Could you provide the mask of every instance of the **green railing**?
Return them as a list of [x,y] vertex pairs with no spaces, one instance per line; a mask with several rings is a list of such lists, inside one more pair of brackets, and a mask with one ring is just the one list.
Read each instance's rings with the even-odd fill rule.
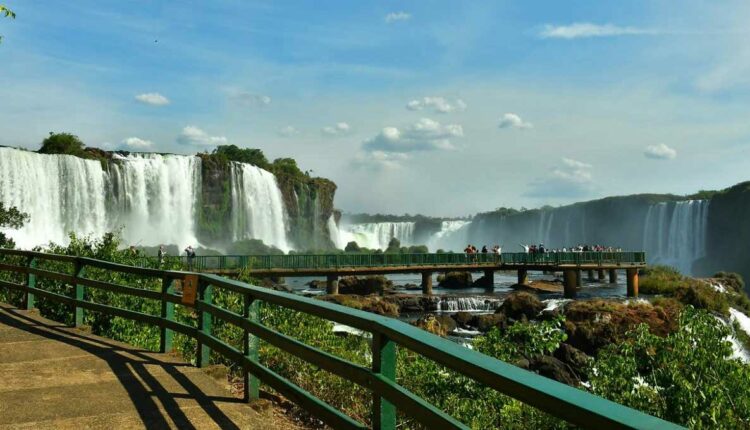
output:
[[[245,369],[249,397],[257,397],[259,380],[336,429],[361,429],[366,427],[263,365],[258,358],[259,339],[320,368],[369,390],[373,395],[372,428],[396,429],[398,411],[432,429],[466,429],[466,426],[398,384],[396,377],[396,347],[406,348],[493,389],[581,427],[596,429],[607,428],[667,429],[680,427],[673,424],[524,370],[469,349],[398,320],[291,294],[258,287],[217,276],[127,266],[93,259],[13,250],[0,250],[0,272],[6,280],[0,280],[0,287],[24,292],[26,308],[33,308],[36,298],[70,306],[75,326],[82,324],[84,310],[125,318],[160,327],[161,352],[170,351],[174,331],[197,340],[197,366],[207,365],[211,350]],[[372,363],[367,368],[314,348],[259,323],[256,306],[260,301],[334,321],[371,333]],[[162,307],[158,316],[92,301],[95,294],[90,289],[159,301]],[[134,277],[161,280],[161,290],[152,290],[86,278],[87,270],[96,273],[116,274],[119,279]],[[244,332],[243,349],[235,348],[212,334],[212,319],[220,319]],[[211,303],[214,289],[223,289],[243,295],[243,313],[236,313]],[[197,298],[194,304],[186,304],[174,289],[177,280],[198,281]],[[174,315],[175,304],[193,308],[195,315],[195,326],[176,321]],[[37,287],[39,279],[52,280],[72,287],[70,295]],[[69,266],[69,272],[48,269],[62,266]]]
[[[258,255],[254,256],[240,255],[196,256],[192,261],[192,268],[197,271],[216,270],[238,270],[242,269],[255,270],[314,270],[319,269],[393,267],[471,265],[548,265],[552,266],[570,264],[576,265],[589,264],[605,265],[628,264],[645,264],[645,252],[567,252],[536,254],[529,253],[475,254],[452,253],[408,254],[322,254]],[[155,257],[144,257],[141,264],[145,267],[157,267]],[[183,255],[180,259],[187,268],[190,264],[189,259]]]

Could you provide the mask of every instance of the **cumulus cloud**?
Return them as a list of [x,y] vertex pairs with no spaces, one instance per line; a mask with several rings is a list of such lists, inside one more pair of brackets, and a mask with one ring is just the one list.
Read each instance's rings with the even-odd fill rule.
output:
[[339,122],[332,126],[327,126],[322,128],[321,131],[323,134],[331,136],[339,136],[348,134],[352,130],[349,124],[345,122]]
[[277,132],[278,135],[285,137],[289,137],[297,135],[300,133],[299,130],[294,127],[290,125],[286,125],[288,126],[281,127]]
[[461,125],[455,124],[449,124],[443,125],[436,121],[426,118],[422,118],[415,123],[404,128],[386,127],[374,137],[364,142],[363,148],[371,152],[380,151],[391,153],[407,153],[417,151],[451,150],[456,148],[451,142],[451,138],[463,137],[463,129]]
[[525,129],[529,129],[533,128],[533,123],[523,121],[521,117],[514,113],[505,113],[500,119],[498,124],[499,128],[510,128]]
[[168,105],[170,102],[168,98],[158,93],[155,92],[151,93],[147,93],[136,95],[135,98],[138,101],[145,104],[156,106],[161,106]]
[[548,24],[542,27],[538,35],[542,38],[574,39],[581,38],[622,36],[627,35],[642,35],[657,34],[655,30],[626,26],[624,27],[611,24],[574,23],[569,25],[561,25],[557,26]]
[[178,143],[185,145],[205,146],[224,145],[228,143],[227,138],[223,136],[211,136],[201,129],[195,126],[189,125],[184,127],[177,139]]
[[382,151],[374,151],[370,152],[362,152],[357,154],[354,159],[353,163],[356,167],[360,167],[373,170],[392,170],[400,168],[403,162],[409,159],[408,154],[398,153],[394,153]]
[[654,159],[667,160],[676,158],[677,154],[677,151],[663,143],[647,146],[644,152],[644,156],[648,158]]
[[464,111],[467,106],[463,100],[457,99],[452,103],[442,97],[424,97],[421,99],[415,99],[410,101],[406,104],[407,109],[415,111],[426,109],[432,109],[437,113],[448,113],[456,111]]
[[394,12],[388,13],[385,17],[385,22],[388,23],[392,23],[398,21],[406,21],[410,19],[411,18],[411,14],[403,11],[398,11],[400,12]]
[[138,150],[148,149],[153,146],[153,142],[148,140],[143,139],[136,137],[128,137],[121,142],[123,146],[131,149]]
[[548,198],[578,198],[590,195],[593,190],[593,176],[591,171],[593,166],[584,162],[569,158],[562,158],[560,163],[553,168],[549,174],[531,183],[528,191],[524,194],[529,197]]

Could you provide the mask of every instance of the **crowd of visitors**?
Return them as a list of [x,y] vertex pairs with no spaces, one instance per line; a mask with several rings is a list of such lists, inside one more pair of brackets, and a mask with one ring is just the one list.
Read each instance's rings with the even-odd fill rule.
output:
[[[571,252],[622,252],[622,248],[608,246],[580,244],[575,246],[558,248],[548,248],[543,244],[533,245],[520,244],[525,253],[537,254]],[[480,253],[485,254],[489,253],[500,254],[502,249],[499,245],[495,245],[489,250],[487,245],[484,245],[480,252],[473,244],[468,244],[463,253],[470,255]]]

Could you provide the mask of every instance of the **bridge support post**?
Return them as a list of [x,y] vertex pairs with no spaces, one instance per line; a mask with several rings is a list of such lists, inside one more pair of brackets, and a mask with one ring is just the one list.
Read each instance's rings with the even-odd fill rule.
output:
[[[372,361],[373,373],[378,374],[385,378],[395,382],[396,374],[396,344],[385,336],[379,333],[373,333],[372,348]],[[395,406],[375,393],[373,394],[372,429],[392,430],[396,429],[396,410]]]
[[596,279],[594,275],[594,270],[588,270],[587,276],[588,274],[588,280],[589,282],[593,282],[597,280]]
[[485,280],[486,284],[486,289],[490,291],[494,290],[494,270],[485,270],[484,275]]
[[604,269],[598,269],[598,281],[600,282],[604,282],[606,278]]
[[[83,326],[84,316],[84,309],[76,304],[74,306],[74,327],[79,327]],[[75,283],[74,288],[74,299],[77,301],[83,301],[85,293],[84,289],[84,285]],[[85,266],[77,259],[74,266],[74,278],[83,277],[85,272]]]
[[617,281],[617,273],[616,269],[609,269],[609,283],[616,283]]
[[[199,340],[197,340],[196,363],[196,367],[205,367],[209,365],[210,359],[210,348]],[[211,335],[212,329],[212,317],[210,313],[200,310],[198,313],[198,330],[204,334]],[[198,287],[199,293],[199,301],[208,305],[212,304],[212,286],[203,282],[200,282]]]
[[576,270],[568,269],[563,271],[564,281],[564,298],[575,298],[577,293],[578,280],[577,280],[579,272]]
[[627,297],[638,297],[639,282],[638,269],[634,268],[630,268],[626,270],[627,282]]
[[326,290],[327,294],[332,295],[336,295],[339,293],[338,290],[338,276],[336,275],[328,275],[327,278]]
[[582,287],[582,271],[580,270],[576,270],[576,285],[578,288]]
[[422,280],[421,284],[422,290],[422,294],[427,295],[432,295],[433,281],[433,272],[422,272]]
[[[245,328],[243,338],[243,352],[247,359],[258,362],[259,339],[251,334]],[[259,398],[259,390],[260,382],[258,378],[248,373],[246,369],[244,371],[244,400],[248,402]],[[254,323],[258,323],[258,302],[246,293],[243,298],[243,317]]]
[[[175,304],[167,300],[167,295],[174,293],[174,280],[170,278],[164,278],[162,281],[162,286],[161,311],[160,315],[162,319],[169,321],[174,321],[174,312]],[[160,327],[160,353],[166,353],[172,351],[173,347],[173,331],[165,327]]]
[[517,276],[517,283],[520,285],[528,285],[528,273],[527,269],[518,269]]
[[[27,290],[24,295],[24,302],[26,310],[32,310],[35,306],[35,296],[32,292]],[[25,279],[25,283],[27,288],[36,288],[36,274],[27,273]],[[29,258],[27,266],[31,269],[36,268],[36,258]]]

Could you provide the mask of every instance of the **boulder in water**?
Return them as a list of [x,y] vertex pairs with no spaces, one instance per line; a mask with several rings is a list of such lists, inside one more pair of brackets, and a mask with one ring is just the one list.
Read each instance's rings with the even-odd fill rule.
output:
[[526,292],[514,292],[507,296],[505,300],[499,309],[498,312],[502,311],[507,317],[518,320],[524,317],[529,320],[536,318],[545,307],[545,306],[536,295]]
[[494,285],[492,280],[493,279],[486,276],[482,276],[471,284],[472,289],[473,288],[480,288],[489,289],[494,287]]
[[392,289],[392,282],[382,275],[378,275],[376,276],[368,276],[364,278],[359,278],[355,276],[344,277],[339,280],[339,294],[347,294],[368,295],[375,294],[382,295],[387,290]]
[[414,325],[422,329],[443,337],[447,335],[449,332],[454,331],[457,327],[456,322],[451,317],[444,315],[436,315],[430,314],[422,317],[417,320]]
[[529,370],[534,371],[543,376],[571,386],[576,386],[580,384],[580,379],[569,365],[554,357],[545,355],[536,355],[529,358]]
[[586,372],[592,359],[582,351],[566,343],[562,343],[553,353],[554,357],[568,365],[579,375],[585,375]]
[[439,275],[438,277],[439,287],[442,288],[455,289],[468,288],[472,286],[472,277],[471,273],[467,272],[449,272],[444,275]]

